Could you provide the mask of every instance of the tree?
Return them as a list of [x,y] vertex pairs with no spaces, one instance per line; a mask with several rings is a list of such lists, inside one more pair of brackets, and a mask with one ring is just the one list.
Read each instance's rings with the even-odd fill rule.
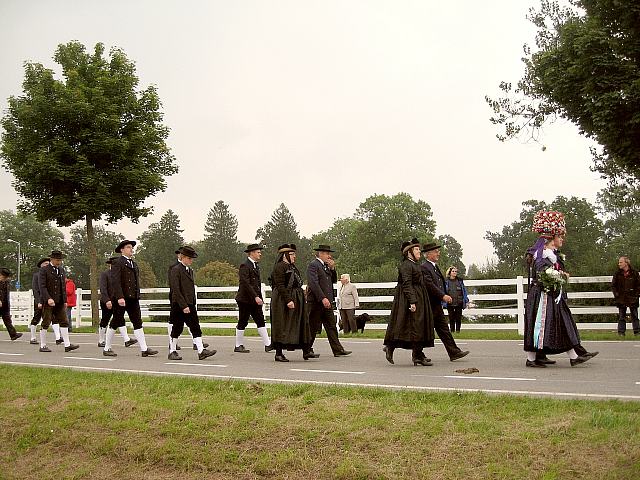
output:
[[529,18],[537,28],[535,51],[525,44],[525,74],[514,89],[511,83],[501,82],[500,88],[506,96],[496,100],[486,97],[495,114],[491,121],[505,129],[497,137],[502,140],[523,136],[537,138],[544,123],[559,117],[569,120],[579,127],[581,134],[596,141],[600,146],[599,150],[593,148],[594,168],[612,183],[637,183],[640,177],[640,50],[640,4],[635,0],[570,0],[571,7],[562,7],[555,1],[543,0],[540,11],[530,10]]
[[525,269],[524,258],[525,252],[535,241],[538,235],[531,230],[534,214],[540,210],[557,210],[564,213],[567,229],[567,240],[562,250],[567,256],[568,268],[572,275],[584,275],[588,276],[606,274],[607,268],[605,261],[605,249],[603,243],[603,222],[597,217],[595,207],[586,200],[575,197],[568,198],[560,196],[549,204],[534,200],[525,201],[519,219],[503,227],[501,232],[487,232],[485,238],[493,244],[498,261],[496,269],[504,275],[512,276],[524,273]]
[[243,259],[243,255],[237,237],[238,222],[236,216],[229,211],[229,206],[221,200],[215,203],[213,208],[210,209],[205,226],[205,237],[202,243],[202,253],[200,263],[205,264],[213,260],[228,262],[232,264],[239,264]]
[[[304,256],[305,252],[300,248],[301,240],[294,217],[284,203],[282,203],[274,212],[268,222],[257,230],[255,238],[260,244],[264,246],[262,264],[270,267],[274,264],[277,254],[277,247],[285,243],[295,243],[298,247],[298,257],[297,262],[302,265],[300,257]],[[299,267],[302,272],[306,269]]]
[[196,272],[196,284],[203,286],[235,286],[238,282],[238,267],[237,267],[226,262],[213,261],[215,262],[210,262]]
[[[77,286],[81,288],[88,288],[90,284],[90,265],[89,250],[87,238],[86,229],[81,226],[76,226],[71,229],[71,236],[67,252],[68,255],[65,263],[71,271]],[[124,238],[122,235],[108,230],[100,226],[94,226],[95,246],[98,258],[100,262],[98,268],[100,272],[107,268],[105,260],[112,256],[116,255],[114,249]]]
[[0,257],[3,266],[8,267],[16,276],[17,256],[17,246],[5,240],[10,239],[20,242],[20,261],[21,269],[20,282],[24,289],[30,290],[32,275],[36,268],[36,264],[40,258],[48,256],[52,250],[57,249],[65,250],[64,236],[62,232],[47,222],[40,222],[32,215],[20,213],[15,213],[9,210],[1,210],[0,215],[0,238],[5,241],[0,242]]
[[97,259],[95,245],[94,221],[104,218],[111,223],[127,217],[134,221],[149,214],[153,208],[142,206],[144,199],[166,189],[164,177],[178,172],[166,142],[170,130],[162,124],[161,102],[154,86],[139,91],[135,67],[122,50],[113,47],[105,59],[103,43],[96,44],[92,53],[88,53],[80,42],[75,41],[58,45],[53,59],[61,66],[64,80],[54,79],[54,71],[38,63],[26,62],[22,96],[9,98],[9,108],[1,123],[4,129],[1,152],[5,168],[14,175],[13,186],[22,198],[18,208],[35,215],[38,220],[52,220],[64,227],[81,220],[85,221],[90,260],[93,324],[98,322],[97,295]]
[[146,261],[150,266],[159,284],[165,286],[168,284],[168,269],[176,260],[175,250],[185,243],[181,233],[179,217],[170,209],[161,217],[159,222],[151,224],[147,230],[139,236],[140,245],[137,251],[136,258]]
[[463,252],[462,246],[460,244],[455,238],[449,235],[443,235],[438,237],[437,242],[438,244],[442,245],[442,251],[439,263],[443,268],[443,270],[451,266],[456,266],[461,277],[465,276],[466,272],[466,266],[462,260]]
[[136,262],[138,266],[140,274],[140,288],[155,288],[159,285],[156,277],[150,264],[143,260],[138,259]]

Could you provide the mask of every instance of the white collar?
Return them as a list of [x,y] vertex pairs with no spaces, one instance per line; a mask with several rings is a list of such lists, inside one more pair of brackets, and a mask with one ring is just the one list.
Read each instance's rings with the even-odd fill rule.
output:
[[324,266],[325,265],[325,261],[324,263],[319,257],[316,257],[317,260],[321,262],[320,263]]

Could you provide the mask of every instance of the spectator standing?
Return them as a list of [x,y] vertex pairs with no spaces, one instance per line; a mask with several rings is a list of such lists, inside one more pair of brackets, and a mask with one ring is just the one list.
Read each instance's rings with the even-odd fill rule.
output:
[[456,266],[451,266],[446,270],[445,290],[452,299],[452,303],[443,302],[443,306],[447,308],[449,319],[451,333],[460,332],[462,316],[462,311],[466,308],[469,301],[466,288],[462,278],[458,277],[458,270]]
[[618,335],[625,336],[626,330],[626,312],[628,307],[630,313],[634,335],[640,335],[640,323],[638,317],[638,312],[640,289],[640,279],[638,271],[632,268],[629,258],[625,256],[619,258],[617,272],[613,275],[612,282],[612,289],[614,297],[614,301],[619,310],[618,331]]
[[342,274],[340,277],[340,281],[341,285],[338,294],[338,305],[340,316],[340,321],[344,333],[357,333],[357,326],[355,318],[355,310],[360,307],[357,289],[350,281],[350,274]]
[[0,268],[0,315],[2,315],[2,319],[12,341],[16,340],[22,336],[22,333],[16,331],[15,327],[13,326],[10,311],[10,303],[9,280],[12,276],[12,272],[6,268]]
[[72,330],[72,309],[77,305],[76,286],[72,279],[67,276],[66,279],[65,288],[67,296],[67,305],[66,310],[67,320],[69,325],[68,329],[70,333]]

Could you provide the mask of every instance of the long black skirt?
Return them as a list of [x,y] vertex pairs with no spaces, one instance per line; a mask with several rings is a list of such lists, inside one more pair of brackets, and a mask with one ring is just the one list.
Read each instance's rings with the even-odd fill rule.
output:
[[270,310],[271,332],[271,339],[274,346],[288,350],[303,349],[311,343],[311,336],[304,298],[304,292],[300,287],[293,289],[293,301],[296,307],[292,309],[287,307],[285,299],[280,296],[277,289],[273,291],[271,299]]

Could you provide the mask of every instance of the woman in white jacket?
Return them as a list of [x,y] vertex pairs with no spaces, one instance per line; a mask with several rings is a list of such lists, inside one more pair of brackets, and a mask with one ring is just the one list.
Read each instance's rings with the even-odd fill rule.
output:
[[340,278],[341,285],[338,293],[340,320],[344,333],[357,333],[357,327],[355,317],[355,310],[360,306],[356,287],[350,281],[350,274],[342,274]]

